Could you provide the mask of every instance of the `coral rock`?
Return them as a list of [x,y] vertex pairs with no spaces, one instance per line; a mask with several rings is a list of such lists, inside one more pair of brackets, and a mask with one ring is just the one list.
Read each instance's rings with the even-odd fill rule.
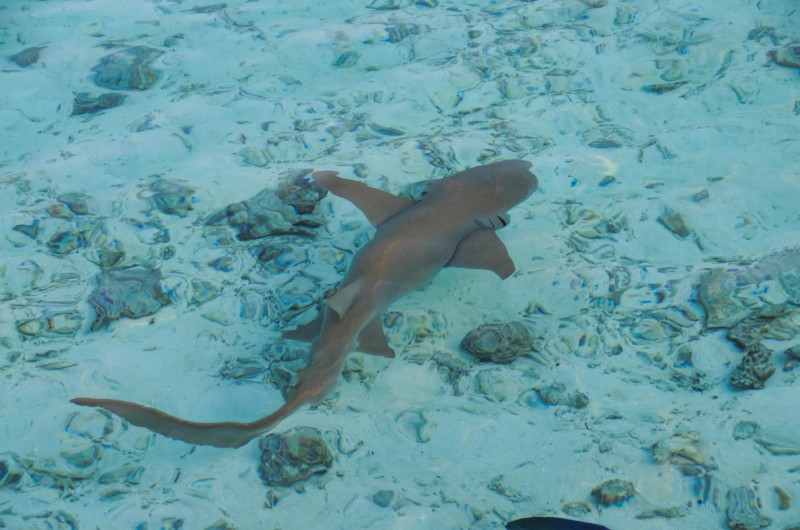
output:
[[744,356],[732,374],[730,380],[731,386],[738,389],[760,389],[764,388],[766,380],[773,375],[776,369],[771,362],[772,353],[761,345],[757,345],[754,349],[749,350]]
[[301,427],[290,430],[283,434],[269,434],[261,440],[259,446],[262,452],[259,468],[259,474],[265,483],[272,486],[288,486],[307,479],[315,474],[325,473],[331,466],[333,461],[333,455],[318,430],[308,427]]
[[518,322],[510,322],[501,324],[484,324],[469,332],[461,342],[461,347],[482,361],[491,361],[497,363],[510,363],[518,357],[529,352],[532,345],[532,337],[525,324]]
[[747,487],[739,487],[729,491],[727,496],[728,504],[726,512],[728,519],[728,527],[734,530],[756,530],[768,526],[772,520],[761,515],[759,506],[760,502],[753,490]]
[[603,483],[592,490],[592,494],[599,503],[605,506],[609,506],[626,500],[631,497],[636,493],[633,483],[629,481],[621,479],[613,479]]

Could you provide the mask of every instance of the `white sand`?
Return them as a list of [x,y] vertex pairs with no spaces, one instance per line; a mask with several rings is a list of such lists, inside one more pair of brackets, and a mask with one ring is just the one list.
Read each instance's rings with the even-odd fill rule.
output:
[[[792,0],[700,2],[612,1],[595,9],[578,0],[440,2],[434,9],[407,0],[227,2],[227,7],[208,13],[193,12],[194,2],[14,1],[0,7],[0,372],[0,458],[26,470],[18,486],[0,486],[0,527],[67,528],[70,516],[83,528],[175,528],[204,529],[219,521],[235,529],[499,529],[506,520],[532,515],[561,515],[564,504],[585,501],[592,511],[581,518],[617,529],[725,528],[726,491],[753,484],[774,529],[800,523],[796,506],[800,493],[797,371],[782,372],[783,353],[773,356],[778,370],[763,390],[733,391],[727,379],[742,354],[720,331],[705,332],[694,289],[703,270],[740,264],[798,244],[800,213],[800,71],[770,64],[766,51],[796,43],[800,14]],[[296,490],[277,488],[278,505],[266,507],[267,490],[257,474],[258,444],[232,450],[188,446],[68,403],[77,394],[131,399],[197,420],[253,419],[279,406],[282,397],[270,385],[219,379],[223,363],[257,357],[264,344],[277,341],[282,325],[242,309],[275,298],[290,277],[252,274],[252,260],[242,244],[216,247],[201,221],[217,210],[276,184],[280,173],[305,167],[336,169],[352,177],[355,163],[365,166],[369,183],[395,192],[406,183],[447,175],[436,160],[457,171],[488,157],[530,159],[541,190],[512,213],[512,225],[501,232],[519,271],[505,282],[478,271],[446,271],[429,287],[397,304],[402,324],[387,331],[399,354],[393,362],[353,355],[353,374],[324,405],[293,414],[277,431],[304,424],[324,431],[337,456],[332,469]],[[46,241],[75,222],[49,217],[45,210],[64,192],[86,192],[92,217],[125,246],[127,263],[158,263],[177,300],[150,319],[114,321],[106,331],[88,332],[94,314],[87,302],[98,269],[82,250],[62,257],[48,253]],[[160,48],[163,78],[147,92],[128,91],[124,105],[94,115],[70,116],[74,92],[109,92],[94,85],[91,70],[112,43]],[[539,360],[523,358],[510,365],[478,364],[457,347],[464,334],[481,323],[525,319],[548,332]],[[653,459],[652,445],[683,430],[698,432],[701,455],[714,464],[706,503],[700,481]],[[155,174],[195,187],[194,209],[184,218],[149,210],[145,189]],[[85,318],[77,336],[23,339],[18,322],[74,308]],[[322,209],[332,238],[344,249],[368,229],[360,214],[339,198],[326,198]],[[680,344],[689,346],[709,388],[698,393],[672,384],[669,367]],[[582,410],[546,406],[532,390],[556,380],[589,395],[590,405]],[[613,477],[631,480],[638,493],[620,506],[598,507],[589,492]],[[733,440],[733,427],[738,421],[758,421],[763,439],[783,442],[792,454],[775,456],[751,439]],[[176,256],[159,262],[150,243],[157,228],[135,229],[133,221],[156,221],[168,229]],[[456,395],[430,357],[435,352],[458,358],[467,366]],[[222,287],[222,296],[199,307],[189,305],[191,278],[204,278]],[[680,214],[691,233],[681,240],[657,222],[665,207]],[[6,58],[30,46],[45,46],[37,63],[21,68]],[[439,322],[433,337],[409,343],[414,318]],[[422,443],[400,421],[414,412],[427,420]],[[684,506],[684,518],[635,519],[642,512]],[[668,79],[687,83],[660,96],[641,89]],[[591,235],[600,222],[612,218],[622,228],[609,237]],[[11,229],[41,218],[38,242]],[[219,272],[205,264],[224,255],[234,259],[234,272]],[[387,509],[373,503],[370,496],[384,488],[396,493]],[[773,296],[774,283],[751,286],[751,300]],[[317,259],[314,274],[332,285],[337,274]],[[669,311],[687,320],[676,333],[663,325]],[[776,486],[794,498],[790,511],[780,509]],[[95,455],[82,467],[69,464],[74,451]],[[796,336],[769,344],[778,352],[799,342]],[[526,308],[537,303],[550,315],[525,317]],[[747,39],[758,26],[774,28],[771,36]],[[590,142],[614,140],[620,149],[590,147]],[[400,42],[386,42],[391,30],[409,33]],[[45,353],[63,364],[46,369]],[[598,300],[617,292],[618,306]],[[57,487],[63,476],[76,478],[71,486]],[[376,132],[388,127],[402,132],[397,137]],[[636,338],[649,322],[650,340]]]

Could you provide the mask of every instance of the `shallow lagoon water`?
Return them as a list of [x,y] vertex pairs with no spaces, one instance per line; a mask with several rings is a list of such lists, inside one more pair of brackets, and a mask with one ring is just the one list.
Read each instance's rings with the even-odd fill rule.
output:
[[[800,439],[796,358],[800,356],[800,173],[800,72],[796,65],[800,12],[791,0],[702,2],[361,0],[346,2],[194,2],[14,1],[0,5],[0,250],[0,418],[0,526],[11,528],[364,528],[385,529],[500,528],[507,520],[532,515],[570,516],[619,529],[787,528],[800,524]],[[511,213],[511,225],[499,232],[518,269],[504,282],[483,271],[446,270],[428,287],[398,302],[386,318],[387,336],[399,355],[393,361],[353,354],[337,392],[319,406],[298,411],[275,430],[279,434],[306,427],[318,429],[333,458],[329,470],[288,487],[264,484],[257,442],[236,450],[188,446],[68,402],[77,395],[130,399],[196,420],[251,420],[277,408],[302,358],[304,345],[279,339],[282,331],[299,324],[332,289],[372,230],[358,210],[337,197],[324,197],[314,212],[301,214],[271,193],[306,168],[332,169],[392,192],[475,165],[505,158],[530,160],[541,189]],[[530,331],[531,349],[509,364],[478,361],[459,345],[479,325],[520,322]],[[243,239],[234,222],[214,222],[225,209],[258,196],[269,236]],[[614,479],[633,485],[632,497],[605,505],[597,487]]]

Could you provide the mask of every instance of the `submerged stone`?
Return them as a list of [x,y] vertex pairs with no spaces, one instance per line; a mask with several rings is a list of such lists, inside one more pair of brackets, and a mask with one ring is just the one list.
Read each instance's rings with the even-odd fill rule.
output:
[[126,269],[103,271],[98,276],[98,286],[90,297],[89,302],[95,310],[97,315],[95,320],[91,327],[92,331],[96,331],[105,327],[110,321],[125,317],[134,319],[154,314],[162,307],[171,303],[170,299],[163,291],[159,284],[161,277],[161,273],[159,269],[143,267],[134,267]]
[[740,322],[728,332],[727,337],[745,350],[753,349],[759,342],[765,339],[788,341],[793,339],[800,335],[800,311],[790,310],[780,306],[770,306]]
[[102,88],[121,90],[146,90],[153,86],[161,77],[161,71],[151,67],[151,63],[162,55],[161,51],[144,46],[133,46],[101,58],[101,62],[92,69],[95,73],[94,83]]
[[481,371],[475,376],[475,389],[491,401],[496,401],[500,402],[508,400],[519,395],[519,390],[518,386],[507,370],[496,369]]
[[87,254],[88,259],[103,269],[107,269],[116,266],[124,259],[126,254],[122,242],[115,238],[109,238],[104,235],[101,235],[93,241],[92,247]]
[[712,384],[705,372],[696,368],[693,363],[693,352],[688,345],[681,345],[673,353],[673,359],[669,367],[669,371],[670,379],[682,388],[700,392],[707,390]]
[[549,386],[536,389],[536,391],[545,403],[552,406],[559,405],[563,405],[575,408],[585,408],[589,403],[589,397],[583,392],[575,390],[568,391],[565,384],[559,382]]
[[622,502],[633,496],[636,492],[633,483],[627,480],[619,479],[613,479],[605,482],[593,489],[591,493],[601,505],[608,506]]
[[687,237],[690,233],[681,214],[669,208],[665,208],[661,215],[657,219],[658,222],[677,237],[682,239]]
[[800,363],[800,345],[790,348],[785,351],[786,361],[784,367],[784,371],[788,371],[792,370],[797,367]]
[[277,196],[286,204],[294,207],[298,214],[305,214],[313,212],[316,205],[321,199],[327,195],[327,190],[317,185],[311,180],[308,177],[312,171],[311,169],[304,169],[289,174],[277,190]]
[[757,422],[751,421],[740,421],[735,424],[733,431],[733,438],[736,440],[740,440],[753,438],[759,430],[759,426]]
[[791,46],[786,48],[768,51],[768,55],[773,62],[781,66],[800,69],[800,46]]
[[586,130],[581,134],[584,144],[595,149],[615,149],[620,148],[630,143],[630,132],[621,128],[617,127],[604,126],[599,128]]
[[68,254],[79,248],[85,247],[87,242],[88,232],[87,228],[64,231],[54,234],[47,243],[48,248],[54,253],[62,255]]
[[20,469],[12,455],[5,454],[7,455],[0,456],[0,488],[18,489],[17,488],[24,474],[24,470]]
[[18,224],[13,226],[12,229],[21,233],[31,238],[31,239],[35,239],[38,237],[40,230],[40,223],[38,219],[34,219],[30,224]]
[[392,490],[381,489],[374,493],[371,498],[373,502],[377,505],[381,507],[387,507],[391,504],[395,497],[395,492]]
[[421,34],[421,28],[418,24],[408,23],[399,23],[385,26],[384,30],[386,33],[386,42],[395,43],[399,42],[410,36]]
[[772,352],[759,344],[747,352],[735,369],[730,379],[731,386],[738,389],[763,389],[766,381],[773,375],[776,370],[771,361]]
[[298,482],[306,480],[313,475],[325,473],[331,466],[333,462],[333,455],[318,430],[310,427],[298,427],[290,430],[282,434],[272,433],[262,438],[259,444],[261,451],[261,461],[259,465],[259,475],[266,484],[272,486],[289,486]]
[[304,313],[316,305],[319,298],[320,287],[314,280],[307,276],[299,274],[290,279],[280,287],[279,303],[283,322],[287,323],[296,317]]
[[214,226],[227,225],[234,229],[238,240],[247,241],[274,235],[288,234],[297,235],[312,235],[313,233],[309,228],[320,226],[324,221],[314,213],[316,203],[326,194],[322,191],[316,191],[317,185],[309,182],[308,187],[299,183],[299,177],[290,178],[290,184],[279,190],[265,189],[249,199],[229,205],[208,218],[205,225]]
[[60,455],[69,465],[78,468],[85,468],[90,466],[96,462],[99,458],[101,453],[100,446],[88,439],[82,439],[72,438],[62,443],[62,448]]
[[426,443],[430,441],[433,432],[438,424],[429,420],[423,411],[409,409],[402,412],[396,416],[395,421],[397,425],[398,431],[417,443]]
[[308,262],[309,257],[306,249],[299,246],[289,238],[281,237],[267,239],[262,243],[250,247],[250,251],[260,265],[266,272],[274,274],[281,273],[292,267]]
[[177,181],[165,179],[159,179],[150,184],[149,189],[151,193],[150,199],[158,210],[164,213],[186,217],[189,211],[193,210],[191,202],[192,196],[196,190]]
[[46,211],[51,217],[61,219],[73,219],[74,215],[64,204],[58,203],[54,203],[47,207]]
[[197,6],[188,10],[189,12],[200,13],[204,14],[207,13],[212,13],[224,9],[228,5],[225,3],[218,3],[216,4],[211,4],[203,6]]
[[736,282],[733,275],[721,269],[716,269],[702,276],[697,292],[697,296],[706,313],[706,328],[730,328],[746,318],[750,313],[750,309],[736,297]]
[[689,81],[682,80],[677,81],[647,85],[643,86],[642,89],[643,91],[656,94],[663,94],[674,90],[686,84]]
[[499,324],[484,324],[469,332],[461,342],[461,347],[473,355],[479,360],[505,364],[511,362],[520,356],[530,352],[532,347],[533,339],[526,325],[520,322],[510,322]]
[[586,502],[582,501],[574,501],[564,504],[561,508],[562,512],[567,515],[574,517],[583,517],[589,515],[593,513],[592,505]]
[[738,530],[757,530],[770,525],[772,521],[768,518],[764,517],[760,512],[760,501],[753,490],[747,487],[739,487],[728,491],[727,497],[728,505],[726,511],[729,529]]
[[36,46],[27,48],[9,57],[11,61],[22,67],[26,67],[37,62],[40,56],[40,51],[46,47],[44,46]]
[[740,283],[752,284],[775,280],[788,297],[790,302],[795,305],[800,305],[800,247],[789,247],[761,258],[745,270],[738,274],[737,279]]
[[83,317],[76,309],[71,311],[57,312],[48,314],[39,318],[22,321],[17,323],[17,328],[20,333],[27,337],[51,338],[61,336],[72,336],[76,335],[83,323]]
[[76,215],[85,215],[89,213],[88,206],[88,198],[85,194],[77,192],[61,193],[56,199],[61,203],[67,206],[70,211]]
[[213,283],[199,278],[193,278],[191,282],[192,292],[190,304],[195,305],[201,305],[219,296],[220,292],[220,288]]
[[696,476],[701,475],[711,470],[717,469],[717,465],[713,458],[705,455],[701,447],[701,438],[698,432],[687,429],[683,429],[656,443],[652,448],[653,457],[656,462],[668,462],[673,465],[684,475]]
[[82,92],[74,94],[73,108],[71,114],[72,116],[87,114],[94,114],[98,112],[119,106],[123,103],[127,96],[122,94],[106,93],[95,96],[87,92]]
[[208,261],[207,264],[212,268],[219,271],[224,272],[233,272],[235,263],[232,257],[227,255],[225,255],[218,258]]

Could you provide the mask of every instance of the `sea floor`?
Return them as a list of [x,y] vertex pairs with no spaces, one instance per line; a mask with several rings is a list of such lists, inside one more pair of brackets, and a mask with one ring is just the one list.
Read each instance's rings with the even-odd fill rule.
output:
[[[800,9],[795,1],[447,0],[231,1],[216,4],[177,0],[9,1],[0,4],[0,401],[0,528],[368,529],[491,529],[523,516],[552,515],[599,523],[613,529],[800,528],[800,229]],[[511,213],[511,225],[499,232],[518,268],[505,282],[486,271],[445,269],[431,285],[395,304],[385,318],[386,335],[398,354],[394,360],[352,354],[337,391],[320,404],[294,413],[263,441],[236,450],[186,445],[68,401],[77,395],[133,400],[196,421],[250,421],[276,409],[302,366],[306,345],[281,339],[281,333],[307,320],[344,275],[352,255],[373,233],[362,214],[341,198],[316,196],[297,179],[311,169],[329,169],[394,193],[414,193],[420,182],[509,157],[529,160],[540,190]],[[492,324],[480,343],[517,358],[507,364],[478,359],[460,345],[470,330]],[[300,462],[269,461],[277,453]]]

